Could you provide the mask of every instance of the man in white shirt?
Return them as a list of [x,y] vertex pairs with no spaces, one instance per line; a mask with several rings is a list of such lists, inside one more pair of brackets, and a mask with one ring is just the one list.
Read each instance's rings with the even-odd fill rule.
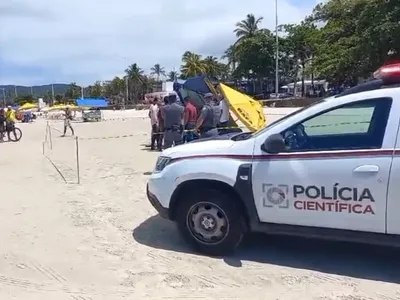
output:
[[[219,105],[221,112],[221,114],[219,122],[219,127],[227,127],[229,123],[229,119],[230,115],[229,110],[229,106],[227,102],[220,93],[219,96],[218,94],[220,100]],[[224,131],[224,129],[220,129],[220,132]]]
[[151,150],[155,150],[156,142],[158,147],[159,140],[158,138],[159,132],[158,113],[159,112],[158,97],[154,98],[153,102],[150,106],[149,111],[149,116],[151,123],[152,132],[150,133],[152,134],[151,139]]

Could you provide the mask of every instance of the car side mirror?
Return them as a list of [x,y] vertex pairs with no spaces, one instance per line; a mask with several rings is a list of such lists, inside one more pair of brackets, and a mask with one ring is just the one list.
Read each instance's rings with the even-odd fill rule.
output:
[[285,141],[282,135],[280,134],[271,134],[265,141],[261,146],[261,150],[268,153],[273,154],[277,154],[283,152],[286,148]]

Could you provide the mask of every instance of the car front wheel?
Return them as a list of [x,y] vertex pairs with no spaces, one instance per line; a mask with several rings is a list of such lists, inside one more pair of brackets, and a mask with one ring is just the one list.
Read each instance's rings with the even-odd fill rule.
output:
[[232,253],[239,245],[243,237],[245,230],[245,223],[243,215],[236,201],[231,196],[218,190],[211,189],[207,189],[187,196],[179,202],[177,212],[176,220],[180,231],[185,240],[190,244],[198,251],[208,255],[221,256]]

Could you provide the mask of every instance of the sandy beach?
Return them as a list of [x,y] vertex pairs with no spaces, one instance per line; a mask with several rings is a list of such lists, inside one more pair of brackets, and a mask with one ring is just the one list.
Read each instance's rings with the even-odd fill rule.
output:
[[[79,142],[80,174],[81,183],[77,184],[77,173],[75,139],[71,137],[61,138],[62,121],[51,121],[52,146],[48,141],[43,152],[42,144],[45,136],[46,120],[39,120],[31,124],[18,124],[24,134],[20,142],[0,144],[0,179],[3,183],[0,201],[0,300],[39,300],[202,299],[325,300],[400,299],[400,265],[397,251],[384,248],[315,241],[294,238],[250,235],[234,256],[223,259],[212,258],[193,253],[182,241],[173,223],[160,218],[145,196],[145,184],[159,153],[148,151],[143,145],[149,142],[149,122],[146,111],[133,111],[113,112],[105,112],[105,121],[97,123],[73,123]],[[287,109],[268,109],[268,120],[272,121],[288,113]]]

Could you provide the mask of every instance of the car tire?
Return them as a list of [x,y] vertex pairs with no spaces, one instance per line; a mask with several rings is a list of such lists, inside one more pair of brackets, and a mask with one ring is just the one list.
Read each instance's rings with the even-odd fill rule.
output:
[[[201,192],[197,191],[184,197],[179,201],[176,213],[176,221],[180,232],[183,237],[196,251],[213,256],[222,256],[230,254],[237,248],[242,240],[246,228],[244,217],[242,211],[239,207],[238,203],[229,195],[219,190],[211,189],[206,189]],[[193,210],[202,205],[207,209],[207,206],[220,211],[220,215],[224,216],[219,220],[226,219],[224,237],[219,241],[204,242],[193,228]],[[203,213],[206,214],[203,208]]]

